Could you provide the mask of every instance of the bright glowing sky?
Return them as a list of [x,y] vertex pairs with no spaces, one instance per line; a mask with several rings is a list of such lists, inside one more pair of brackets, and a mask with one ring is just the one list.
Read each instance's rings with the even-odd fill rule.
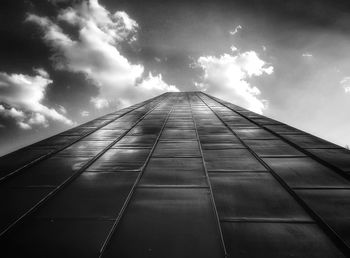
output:
[[263,1],[246,0],[226,1],[171,1],[101,0],[71,1],[67,0],[35,1],[15,1],[7,0],[0,3],[0,32],[3,36],[0,45],[0,155],[44,138],[101,115],[168,91],[182,91],[203,90],[211,94],[296,127],[343,146],[350,145],[350,117],[347,113],[350,107],[350,5],[345,1],[318,1],[314,0],[292,1],[269,0]]

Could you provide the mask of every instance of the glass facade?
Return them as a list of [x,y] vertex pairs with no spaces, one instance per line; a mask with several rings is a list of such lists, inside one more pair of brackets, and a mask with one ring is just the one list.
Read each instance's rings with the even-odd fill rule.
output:
[[119,111],[104,116],[9,154],[0,158],[0,244],[3,257],[203,257],[345,257],[349,255],[350,237],[350,151],[287,125],[200,92],[184,92],[180,93],[167,93]]

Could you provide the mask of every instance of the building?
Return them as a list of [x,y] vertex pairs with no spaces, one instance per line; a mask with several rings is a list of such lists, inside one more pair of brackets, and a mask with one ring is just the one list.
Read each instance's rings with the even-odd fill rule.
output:
[[200,92],[184,93],[167,93],[125,109],[107,115],[7,155],[0,159],[1,190],[0,241],[2,257],[168,257],[214,258],[219,257],[344,257],[349,255],[350,237],[350,151],[294,128]]

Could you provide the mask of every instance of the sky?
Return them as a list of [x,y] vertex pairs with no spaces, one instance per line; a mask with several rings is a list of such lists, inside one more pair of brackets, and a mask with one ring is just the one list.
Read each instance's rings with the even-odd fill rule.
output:
[[123,108],[167,91],[190,91],[199,90],[301,129],[342,146],[350,145],[350,63],[350,5],[349,1],[327,0],[280,1],[276,0],[195,0],[189,1],[151,0],[147,1],[133,0],[60,0],[24,1],[2,0],[0,6],[0,156],[118,109]]

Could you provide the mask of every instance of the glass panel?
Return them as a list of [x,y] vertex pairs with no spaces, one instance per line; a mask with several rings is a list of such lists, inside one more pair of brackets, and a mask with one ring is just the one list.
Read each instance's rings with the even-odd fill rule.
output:
[[346,172],[350,172],[350,151],[345,149],[308,149],[311,153],[320,158],[324,160],[334,166]]
[[217,134],[222,134],[233,135],[232,132],[223,125],[221,126],[198,126],[197,128],[199,136],[200,135]]
[[284,135],[283,137],[289,140],[295,144],[303,148],[338,148],[340,147],[336,145],[319,138],[311,135],[305,134],[302,134],[298,135]]
[[263,129],[248,128],[246,129],[238,129],[234,130],[238,136],[242,139],[274,139],[278,138],[269,132]]
[[248,150],[244,149],[232,149],[216,150],[212,150],[204,149],[203,151],[206,164],[208,170],[219,170],[242,171],[248,171],[257,170],[261,171],[266,170],[263,166]]
[[350,185],[347,180],[328,168],[310,158],[304,157],[306,158],[264,158],[264,160],[285,182],[291,187],[350,187]]
[[317,213],[349,246],[350,244],[350,220],[349,216],[350,206],[350,189],[327,189],[323,190],[298,190],[296,191],[302,198],[311,209]]
[[289,257],[326,258],[333,257],[345,257],[342,254],[325,234],[317,226],[312,224],[278,223],[222,223],[222,228],[229,257],[248,258],[255,258],[268,257],[272,258]]
[[32,148],[43,148],[41,147],[47,148],[58,149],[68,145],[69,144],[76,140],[80,138],[80,136],[79,135],[71,136],[63,136],[57,135],[41,141],[30,146]]
[[111,141],[79,141],[75,143],[69,147],[58,153],[56,154],[59,156],[66,156],[70,157],[83,156],[94,156],[96,155],[108,146],[113,141],[109,140]]
[[244,142],[258,155],[263,157],[266,156],[276,156],[280,157],[287,156],[304,156],[306,155],[296,149],[285,142],[281,140],[245,140]]
[[154,144],[156,140],[157,136],[158,135],[152,134],[146,134],[144,135],[127,135],[125,136],[112,147],[112,148],[125,147],[147,147],[151,148]]
[[115,140],[123,134],[123,133],[127,131],[123,129],[105,130],[100,129],[100,130],[97,131],[82,139],[85,141],[90,141],[95,140],[93,141],[104,140]]
[[204,169],[201,158],[151,158],[139,183],[144,186],[147,185],[174,185],[201,186],[207,186],[207,183],[205,175]]
[[166,125],[166,128],[175,128],[179,127],[189,129],[194,129],[194,124],[192,120],[185,120],[181,121],[175,120],[177,121],[168,121]]
[[54,156],[50,158],[42,161],[22,171],[17,176],[13,177],[6,182],[6,185],[13,187],[38,187],[57,186],[61,184],[80,169],[84,165],[91,159],[87,157],[66,157]]
[[42,199],[54,189],[50,188],[42,188],[38,189],[32,188],[6,188],[2,187],[0,191],[0,203],[1,207],[0,212],[0,232],[1,232],[12,223],[14,222],[23,215],[31,208],[34,206]]
[[161,123],[160,125],[148,126],[137,126],[132,129],[128,134],[129,135],[138,135],[153,134],[158,135],[161,129],[162,125]]
[[55,257],[59,258],[66,257],[99,257],[99,252],[106,237],[114,221],[106,220],[28,220],[5,237],[2,242],[3,246],[1,250],[3,254],[11,254],[11,257]]
[[303,132],[297,129],[287,125],[283,124],[280,124],[276,125],[266,125],[265,127],[277,133],[282,134],[302,134]]
[[147,157],[149,154],[151,149],[129,148],[122,148],[120,149],[111,149],[106,152],[87,169],[89,171],[99,171],[106,172],[122,170],[138,170],[142,167],[145,162]]
[[[252,120],[256,123],[260,125],[269,125],[280,124],[280,122],[274,120],[266,117],[261,117],[263,118],[252,118]],[[241,113],[243,113],[242,111]]]
[[189,139],[196,140],[196,135],[195,130],[191,130],[173,129],[165,129],[162,134],[160,139],[163,140],[172,140]]
[[11,153],[4,156],[0,158],[0,177],[6,176],[15,170],[20,168],[26,165],[34,160],[39,158],[44,155],[48,154],[51,150],[49,149],[36,149],[26,148]]
[[35,217],[44,218],[76,218],[115,219],[120,211],[131,188],[137,177],[138,173],[113,173],[85,172],[77,178],[67,187],[62,191],[61,191],[36,213]]
[[142,257],[149,256],[162,258],[194,257],[206,257],[211,258],[224,256],[221,244],[217,225],[210,198],[209,190],[205,189],[183,189],[175,188],[168,189],[141,188],[137,189],[125,215],[120,222],[118,229],[115,234],[111,239],[110,244],[106,250],[105,257]]
[[234,144],[241,145],[241,144],[237,137],[236,138],[233,134],[229,133],[230,134],[217,134],[201,135],[199,136],[202,144],[209,144],[214,143],[212,144],[223,143],[230,143]]
[[288,219],[292,220],[299,219],[309,219],[309,217],[286,190],[268,173],[244,173],[219,173],[210,174],[210,179],[213,189],[214,197],[220,218],[241,219],[249,218],[256,219]]
[[201,156],[199,149],[198,142],[196,141],[184,141],[168,142],[164,142],[160,141],[157,145],[153,154],[154,157],[173,157],[194,156]]

